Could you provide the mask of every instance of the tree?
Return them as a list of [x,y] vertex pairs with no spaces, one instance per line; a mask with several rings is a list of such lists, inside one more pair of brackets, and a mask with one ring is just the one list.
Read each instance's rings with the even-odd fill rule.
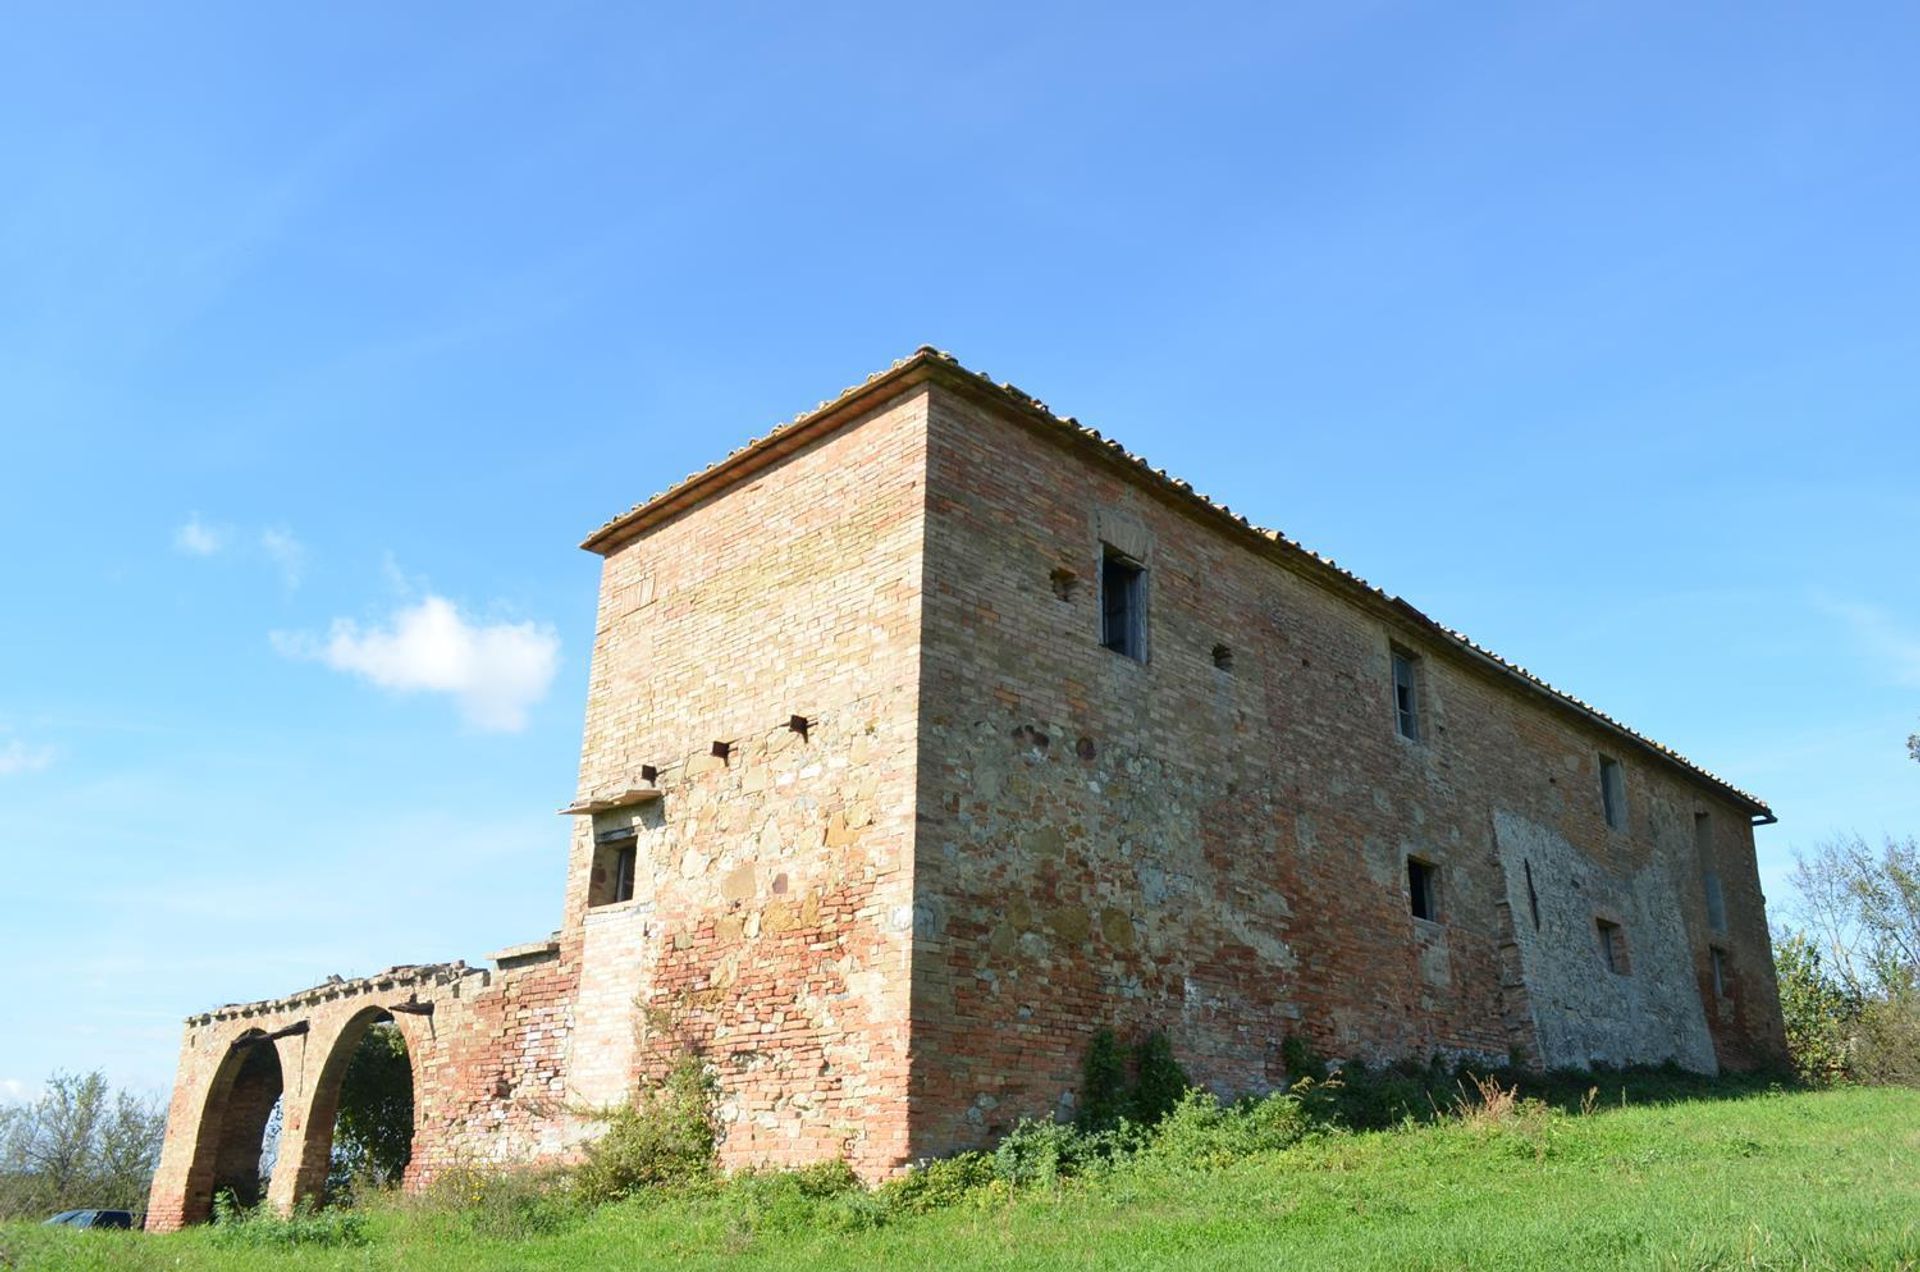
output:
[[1791,879],[1799,895],[1793,911],[1803,930],[1783,940],[1776,950],[1783,1014],[1797,1067],[1812,1080],[1832,1080],[1842,1076],[1863,1081],[1920,1085],[1920,839],[1888,839],[1878,851],[1856,835],[1826,842],[1798,862]]
[[155,1100],[112,1089],[99,1071],[87,1074],[55,1073],[38,1101],[0,1109],[0,1218],[23,1218],[82,1206],[138,1210],[143,1206],[164,1136],[165,1115]]
[[337,1191],[361,1178],[383,1187],[399,1181],[411,1157],[414,1105],[411,1067],[405,1040],[394,1023],[383,1021],[373,1024],[351,1056],[342,1080],[329,1174],[329,1190]]
[[1791,880],[1800,897],[1794,911],[1848,991],[1862,998],[1912,990],[1920,980],[1920,839],[1888,839],[1877,853],[1858,835],[1829,840],[1798,861]]
[[139,1098],[124,1090],[116,1093],[111,1111],[102,1121],[96,1134],[95,1168],[96,1192],[103,1207],[143,1210],[158,1162],[165,1131],[166,1113],[156,1100]]
[[1850,1077],[1852,1046],[1862,1006],[1824,966],[1820,949],[1802,932],[1781,933],[1774,946],[1780,1001],[1789,1054],[1796,1074],[1804,1081],[1824,1086]]

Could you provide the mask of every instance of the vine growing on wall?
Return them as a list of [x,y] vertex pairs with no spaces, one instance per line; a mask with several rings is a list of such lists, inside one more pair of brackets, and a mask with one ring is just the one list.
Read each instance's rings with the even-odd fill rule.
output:
[[1112,1031],[1104,1028],[1093,1037],[1084,1060],[1078,1120],[1083,1129],[1098,1131],[1116,1126],[1123,1120],[1146,1127],[1162,1120],[1180,1101],[1190,1086],[1188,1075],[1179,1063],[1165,1033],[1149,1032],[1129,1052],[1121,1047]]

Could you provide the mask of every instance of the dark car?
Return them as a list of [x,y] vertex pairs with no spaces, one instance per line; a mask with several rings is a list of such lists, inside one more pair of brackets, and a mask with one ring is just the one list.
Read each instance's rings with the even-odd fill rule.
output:
[[133,1227],[133,1214],[125,1210],[91,1209],[77,1209],[60,1212],[45,1221],[45,1225],[53,1225],[92,1229],[129,1229]]

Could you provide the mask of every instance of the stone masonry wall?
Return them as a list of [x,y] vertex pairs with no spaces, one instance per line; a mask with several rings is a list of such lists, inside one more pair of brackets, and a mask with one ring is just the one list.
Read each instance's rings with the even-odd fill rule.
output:
[[[656,785],[659,800],[578,819],[567,900],[567,931],[581,936],[582,970],[572,1080],[595,1103],[615,1103],[683,1046],[701,1049],[719,1074],[724,1164],[796,1163],[844,1154],[863,1172],[877,1176],[904,1161],[921,538],[924,530],[924,392],[909,392],[726,492],[645,531],[611,551],[605,564],[580,779],[582,798]],[[637,827],[640,867],[631,901],[592,907],[596,832]]]
[[[1445,653],[1408,625],[1371,612],[1231,539],[1122,473],[1012,419],[995,404],[942,386],[931,398],[919,834],[915,849],[913,1152],[920,1157],[982,1142],[1023,1115],[1069,1112],[1085,1047],[1096,1029],[1165,1030],[1194,1077],[1226,1091],[1259,1090],[1284,1081],[1280,1042],[1300,1034],[1324,1054],[1375,1059],[1442,1052],[1559,1061],[1573,1055],[1713,1066],[1702,1018],[1729,1064],[1771,1056],[1780,1029],[1748,828],[1738,811]],[[1570,915],[1551,936],[1556,966],[1593,980],[1600,955],[1584,896],[1636,897],[1620,914],[1647,967],[1632,969],[1633,995],[1585,1005],[1575,1028],[1531,926],[1516,936],[1502,819],[1547,828],[1562,850],[1534,866],[1534,890]],[[1738,975],[1730,1009],[1704,1014],[1699,993],[1708,954],[1694,846],[1667,828],[1709,809],[1733,932],[1720,939]],[[1100,564],[1103,542],[1147,566],[1149,660],[1137,662],[1100,646]],[[1389,655],[1395,643],[1418,654],[1427,727],[1420,743],[1397,736]],[[1595,765],[1602,750],[1625,761],[1633,820],[1626,833],[1605,827]],[[1409,914],[1407,856],[1438,866],[1438,922]],[[1638,1026],[1650,1011],[1675,1030]]]

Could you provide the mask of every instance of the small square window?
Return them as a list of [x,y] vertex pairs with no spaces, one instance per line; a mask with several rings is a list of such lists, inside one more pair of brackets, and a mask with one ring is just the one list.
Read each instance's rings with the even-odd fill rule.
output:
[[1623,929],[1620,925],[1605,919],[1596,919],[1596,926],[1602,960],[1608,971],[1620,975],[1626,975],[1629,971],[1628,960]]
[[1143,565],[1108,546],[1104,546],[1101,573],[1102,613],[1102,643],[1104,647],[1139,662],[1146,662],[1146,571]]
[[1420,741],[1422,736],[1421,708],[1418,681],[1418,656],[1395,646],[1392,651],[1392,667],[1393,689],[1397,728],[1400,736],[1413,741]]
[[1608,826],[1615,829],[1625,829],[1627,821],[1624,781],[1624,771],[1620,762],[1603,754],[1600,758],[1600,773],[1603,810]]
[[1407,863],[1410,911],[1415,918],[1437,922],[1439,918],[1437,904],[1437,868],[1431,863],[1409,856]]

